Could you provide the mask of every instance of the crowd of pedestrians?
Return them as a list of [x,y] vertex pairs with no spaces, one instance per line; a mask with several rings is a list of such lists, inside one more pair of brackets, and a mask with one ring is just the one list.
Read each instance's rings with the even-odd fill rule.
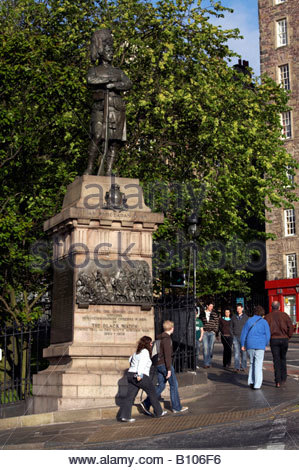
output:
[[[201,312],[198,306],[196,312],[196,368],[199,368],[201,344],[202,345],[203,365],[205,369],[210,367],[214,348],[215,340],[221,340],[223,347],[223,368],[231,368],[232,355],[234,359],[234,372],[247,371],[247,357],[249,362],[248,379],[248,386],[254,390],[260,389],[263,381],[263,360],[266,347],[270,344],[273,358],[276,388],[279,388],[287,379],[286,358],[289,340],[293,333],[293,326],[289,316],[280,310],[280,303],[276,301],[272,303],[271,313],[266,316],[263,307],[257,305],[254,309],[253,316],[248,317],[241,303],[236,305],[236,313],[232,314],[231,309],[226,308],[221,318],[214,310],[214,303],[209,301]],[[142,410],[147,415],[158,418],[166,415],[168,411],[163,411],[160,402],[161,396],[168,381],[170,389],[170,400],[173,413],[182,413],[188,410],[188,407],[183,407],[180,400],[176,375],[172,364],[173,352],[171,336],[175,330],[173,321],[166,320],[163,324],[163,332],[156,340],[156,360],[154,370],[157,378],[155,386],[151,376],[153,353],[153,339],[145,335],[139,340],[136,351],[129,359],[130,365],[127,375],[128,386],[127,395],[120,411],[120,420],[128,423],[136,420],[130,416],[134,401],[139,389],[145,390],[147,397],[139,403]]]
[[[198,317],[202,322],[204,331],[202,336],[203,350],[203,368],[210,367],[215,339],[221,338],[223,346],[223,368],[231,368],[232,352],[234,357],[234,372],[247,371],[247,357],[249,361],[248,384],[253,390],[261,389],[263,378],[263,360],[266,347],[270,344],[273,359],[276,388],[279,388],[286,380],[287,375],[286,364],[286,355],[288,348],[288,343],[293,333],[293,326],[289,315],[279,310],[280,306],[279,301],[273,301],[270,314],[266,315],[262,306],[255,306],[252,318],[246,314],[241,303],[237,304],[235,314],[231,315],[231,310],[227,308],[220,319],[213,309],[214,305],[211,301]],[[199,364],[199,356],[196,363]],[[198,345],[197,351],[201,350]]]

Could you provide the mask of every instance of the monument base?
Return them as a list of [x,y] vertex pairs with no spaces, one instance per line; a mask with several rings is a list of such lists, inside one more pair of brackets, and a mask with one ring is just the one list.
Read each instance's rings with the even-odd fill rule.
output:
[[129,366],[128,358],[136,349],[136,343],[144,335],[154,337],[154,314],[152,306],[152,284],[151,273],[152,251],[152,234],[163,221],[163,215],[154,213],[144,204],[143,195],[138,180],[91,176],[86,175],[75,180],[68,188],[61,212],[45,222],[44,229],[53,239],[53,266],[54,274],[50,347],[44,350],[44,357],[49,360],[50,366],[33,377],[33,403],[34,413],[91,408],[118,404],[118,399],[126,394],[126,371]]
[[[120,357],[115,350],[113,357],[111,349],[99,346],[92,346],[81,344],[77,346],[62,344],[49,347],[45,352],[45,357],[51,356],[51,365],[46,369],[33,377],[34,396],[33,407],[33,413],[42,413],[46,412],[100,407],[118,404],[118,399],[126,395],[127,382],[125,376],[125,371],[128,367],[128,357],[136,345],[129,346],[119,351]],[[52,356],[57,355],[55,360]]]
[[119,405],[121,399],[126,395],[127,387],[126,371],[129,367],[128,359],[136,349],[136,344],[139,338],[145,335],[154,336],[153,314],[152,309],[143,312],[139,306],[92,306],[85,309],[76,308],[74,314],[74,341],[65,343],[53,344],[44,350],[44,357],[48,359],[50,363],[48,368],[33,376],[33,412],[38,413]]

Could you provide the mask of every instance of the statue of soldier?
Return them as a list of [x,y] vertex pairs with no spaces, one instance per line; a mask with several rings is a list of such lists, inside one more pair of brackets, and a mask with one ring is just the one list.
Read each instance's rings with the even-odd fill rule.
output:
[[132,87],[132,83],[123,71],[111,65],[113,58],[113,40],[110,29],[103,29],[95,32],[91,39],[91,60],[94,65],[89,69],[87,77],[87,85],[92,90],[94,103],[93,104],[91,118],[91,141],[88,152],[89,156],[88,160],[88,164],[85,174],[92,174],[95,163],[100,154],[99,162],[98,175],[111,175],[112,169],[116,159],[117,153],[122,143],[126,141],[126,128],[125,105],[120,95],[120,91],[127,91]]

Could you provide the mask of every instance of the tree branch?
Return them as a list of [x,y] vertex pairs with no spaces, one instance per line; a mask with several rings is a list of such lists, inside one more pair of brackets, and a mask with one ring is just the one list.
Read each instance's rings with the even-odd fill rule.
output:
[[0,169],[9,161],[15,158],[19,152],[20,152],[22,147],[20,147],[13,155],[5,159],[0,165]]
[[0,295],[0,299],[4,305],[7,312],[11,314],[17,324],[19,325],[19,322],[15,313],[9,306],[5,299]]
[[32,302],[28,307],[29,311],[30,309],[31,311],[34,306],[38,301],[44,294],[47,291],[48,287],[49,286],[45,287]]

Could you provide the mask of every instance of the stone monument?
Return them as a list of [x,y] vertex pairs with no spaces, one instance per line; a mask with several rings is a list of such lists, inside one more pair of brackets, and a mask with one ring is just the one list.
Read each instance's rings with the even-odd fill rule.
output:
[[[83,176],[77,178],[67,189],[61,212],[45,222],[44,229],[53,241],[53,269],[54,273],[50,346],[44,350],[44,357],[49,360],[50,366],[33,377],[33,401],[34,413],[87,408],[115,404],[116,397],[126,392],[122,389],[129,356],[134,352],[138,339],[144,335],[154,336],[154,316],[152,302],[152,234],[163,221],[163,214],[154,213],[145,205],[139,180],[112,176],[112,170],[120,143],[125,140],[125,122],[124,107],[119,92],[130,88],[131,83],[124,73],[112,66],[112,39],[110,31],[102,30],[93,34],[91,47],[93,63],[99,58],[100,64],[92,67],[88,73],[88,82],[94,95],[94,103],[91,122],[91,140],[87,170]],[[98,153],[100,154],[98,175],[92,175]]]

